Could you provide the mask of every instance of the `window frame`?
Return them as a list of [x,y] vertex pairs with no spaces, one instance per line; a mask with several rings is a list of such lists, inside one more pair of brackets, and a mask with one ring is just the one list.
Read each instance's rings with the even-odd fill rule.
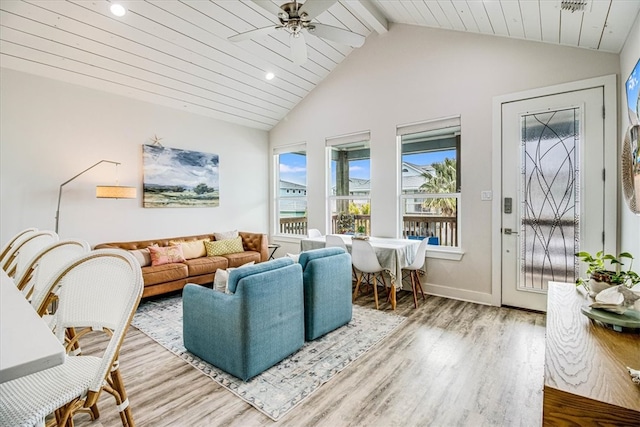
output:
[[[335,147],[358,143],[365,145],[370,145],[371,135],[369,130],[343,135],[325,138],[327,181],[327,221],[327,229],[333,234],[339,231],[333,229],[333,205],[337,205],[338,201],[343,200],[348,201],[359,200],[357,201],[365,200],[369,205],[369,223],[367,233],[370,233],[371,227],[371,186],[367,195],[341,195],[343,196],[334,195],[332,191],[332,151]],[[371,162],[371,157],[370,146],[369,149],[369,166]],[[371,176],[369,176],[369,181],[371,180]],[[356,223],[353,227],[357,227]]]
[[[428,257],[458,260],[462,258],[462,233],[461,220],[463,212],[463,203],[461,183],[461,129],[461,123],[460,116],[447,117],[397,126],[396,131],[399,164],[398,175],[398,189],[399,213],[398,234],[401,238],[405,238],[405,209],[409,200],[425,200],[431,198],[456,198],[456,232],[455,236],[457,245],[453,246],[435,245],[429,245]],[[403,185],[403,145],[407,142],[403,142],[403,137],[422,132],[444,130],[451,127],[453,134],[456,138],[455,148],[456,152],[456,193],[411,193],[405,195]]]
[[[308,170],[308,155],[306,143],[297,143],[273,148],[272,154],[273,170],[273,215],[273,236],[292,238],[303,238],[307,236],[308,222],[308,196],[307,192]],[[280,183],[281,179],[280,168],[280,155],[289,153],[293,154],[297,152],[304,152],[305,160],[305,181],[304,185],[305,191],[305,195],[295,196],[297,190],[293,189],[286,189],[288,195],[291,190],[293,196],[287,197],[282,197]],[[289,233],[281,231],[281,225],[280,204],[283,199],[290,201],[298,201],[304,203],[306,214],[304,223],[299,233]]]

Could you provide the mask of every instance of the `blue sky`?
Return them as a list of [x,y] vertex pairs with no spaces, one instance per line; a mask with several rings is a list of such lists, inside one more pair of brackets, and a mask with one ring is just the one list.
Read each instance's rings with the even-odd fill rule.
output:
[[[280,179],[302,185],[306,185],[306,156],[289,153],[280,154]],[[402,160],[419,165],[429,165],[434,163],[443,161],[445,157],[451,158],[455,158],[455,151],[451,150],[409,155],[404,155]],[[353,178],[370,179],[370,160],[351,161],[350,170],[350,176]],[[332,183],[335,183],[335,176],[332,176]]]

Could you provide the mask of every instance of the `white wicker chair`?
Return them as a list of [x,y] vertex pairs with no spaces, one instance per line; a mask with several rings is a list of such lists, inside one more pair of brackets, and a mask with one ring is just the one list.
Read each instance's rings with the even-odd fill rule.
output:
[[[81,256],[90,252],[91,248],[87,242],[82,240],[69,239],[58,242],[48,246],[38,253],[38,255],[32,258],[32,262],[22,276],[27,280],[30,275],[32,279],[25,283],[25,286],[21,288],[21,283],[18,283],[18,289],[21,289],[27,298],[31,300],[31,304],[41,317],[45,315],[51,303],[57,298],[56,295],[59,290],[60,282],[55,280],[60,269],[69,262]],[[50,287],[55,284],[54,288]]]
[[[118,355],[121,344],[142,295],[143,285],[140,265],[131,254],[123,250],[103,249],[94,251],[82,256],[63,267],[55,281],[61,284],[58,308],[56,312],[56,335],[70,349],[85,336],[94,331],[105,331],[110,337],[101,357],[85,355],[68,356],[64,364],[23,377],[0,384],[0,394],[2,401],[0,408],[0,425],[28,426],[41,424],[48,414],[55,413],[56,425],[73,425],[72,418],[78,410],[87,410],[94,420],[99,416],[96,405],[99,394],[103,390],[114,396],[124,426],[133,426],[134,423],[119,369]],[[76,333],[71,340],[65,338],[66,329],[75,329]]]
[[2,269],[6,270],[5,265],[5,260],[9,252],[14,246],[17,240],[24,236],[37,231],[37,228],[30,227],[32,228],[27,228],[22,230],[16,234],[4,245],[0,251],[0,265]]
[[88,242],[74,239],[67,239],[47,246],[39,251],[32,259],[20,276],[14,279],[17,287],[22,291],[26,298],[31,300],[31,304],[40,315],[44,315],[45,311],[57,289],[49,289],[48,283],[58,283],[53,280],[60,269],[62,267],[71,261],[89,252],[90,248]]
[[351,251],[352,263],[355,267],[361,273],[358,277],[353,295],[353,301],[357,298],[364,275],[367,274],[367,278],[369,279],[370,275],[373,274],[373,286],[376,309],[379,309],[377,286],[378,276],[386,290],[387,288],[383,273],[384,269],[380,264],[374,249],[368,241],[356,239],[353,239]]
[[418,290],[421,292],[423,301],[425,299],[425,295],[419,278],[419,270],[421,270],[425,264],[425,258],[428,241],[428,238],[424,238],[421,242],[418,248],[414,261],[410,265],[403,268],[403,270],[408,270],[413,292],[414,302],[414,307],[417,308],[417,294]]
[[10,277],[14,278],[21,275],[35,254],[43,248],[59,240],[57,233],[50,231],[36,231],[34,232],[25,234],[16,241],[12,250],[10,250],[5,261],[6,269],[3,265],[3,268]]

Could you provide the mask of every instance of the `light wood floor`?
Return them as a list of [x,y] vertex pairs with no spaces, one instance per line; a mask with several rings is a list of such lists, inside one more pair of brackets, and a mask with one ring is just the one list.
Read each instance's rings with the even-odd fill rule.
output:
[[[137,426],[399,426],[541,426],[545,321],[543,314],[512,309],[491,307],[430,296],[414,310],[412,295],[404,291],[399,294],[397,313],[410,318],[398,330],[336,376],[278,422],[273,421],[132,327],[129,331],[121,351],[121,368]],[[93,423],[85,413],[75,417],[76,426],[121,426],[112,397],[104,392],[100,399],[100,418]],[[361,305],[373,306],[372,297],[363,295],[356,302]],[[390,310],[389,304],[382,304],[381,309]]]

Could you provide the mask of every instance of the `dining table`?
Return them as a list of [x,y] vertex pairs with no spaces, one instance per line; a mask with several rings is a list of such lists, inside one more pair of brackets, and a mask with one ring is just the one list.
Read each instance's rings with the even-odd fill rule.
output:
[[[381,266],[384,268],[384,272],[389,275],[391,284],[391,304],[394,311],[396,307],[396,292],[402,288],[402,269],[408,266],[414,261],[417,250],[420,244],[420,240],[403,239],[369,236],[366,240],[370,243],[374,250]],[[326,244],[325,236],[301,239],[301,251],[324,248]],[[342,240],[350,253],[353,236],[340,234]]]
[[22,293],[15,285],[14,281],[4,270],[0,269],[0,384],[5,382],[46,369],[59,365],[64,363],[66,356],[65,349],[46,323],[37,313]]

